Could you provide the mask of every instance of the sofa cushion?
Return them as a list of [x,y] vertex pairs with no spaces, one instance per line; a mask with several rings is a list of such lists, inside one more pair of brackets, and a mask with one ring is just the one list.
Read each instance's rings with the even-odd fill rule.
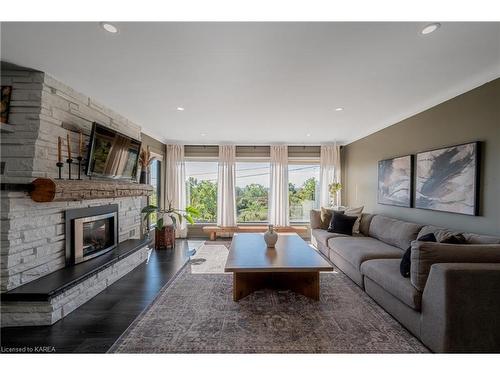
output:
[[392,246],[373,238],[369,237],[337,237],[328,240],[328,245],[330,249],[340,255],[351,264],[354,268],[359,270],[362,262],[372,259],[386,259],[395,258],[399,260],[402,257],[403,253],[399,248]]
[[461,233],[456,233],[458,234],[448,234],[440,238],[442,239],[438,242],[444,243],[455,244],[467,244],[467,240],[465,238]]
[[448,236],[453,235],[461,234],[469,244],[500,244],[500,237],[494,236],[484,235],[472,233],[464,233],[462,232],[435,226],[431,225],[425,225],[420,231],[418,235],[419,238],[424,235],[428,233],[435,233],[438,242],[442,242],[443,238]]
[[421,306],[422,292],[414,288],[409,279],[402,277],[399,271],[399,259],[377,259],[364,262],[361,267],[361,273],[376,283],[393,296],[410,307],[416,310],[420,310]]
[[361,215],[359,229],[360,233],[366,236],[369,236],[369,227],[372,219],[375,215],[374,214],[362,213]]
[[311,235],[315,237],[316,241],[326,247],[328,246],[328,240],[332,238],[341,237],[349,237],[347,236],[342,234],[336,233],[331,233],[325,230],[321,229],[312,229],[311,231]]
[[333,214],[336,212],[344,214],[345,210],[340,207],[337,209],[321,207],[320,210],[320,224],[319,228],[327,230],[329,228]]
[[410,279],[413,286],[418,290],[423,291],[429,275],[432,265],[438,263],[500,263],[500,244],[452,244],[415,241],[412,243],[411,256],[411,264]]
[[353,227],[358,218],[357,216],[349,216],[339,212],[335,211],[333,214],[330,224],[328,228],[328,232],[337,233],[351,236],[353,233]]
[[490,236],[471,233],[463,233],[463,235],[468,243],[471,244],[500,244],[500,237]]
[[349,216],[354,216],[358,217],[354,224],[352,232],[358,234],[356,233],[360,233],[360,223],[362,212],[364,208],[364,206],[360,206],[362,207],[350,208],[346,208],[345,212],[344,213]]
[[[411,247],[410,245],[404,254],[401,260],[400,268],[400,272],[403,277],[408,278],[410,277],[411,263]],[[423,236],[417,238],[418,241],[424,241],[437,242],[434,233],[429,233]]]
[[405,250],[409,247],[412,241],[416,239],[418,234],[422,227],[422,225],[403,221],[391,218],[381,215],[376,215],[372,218],[369,230],[369,235],[386,243],[400,248]]
[[333,214],[333,209],[326,208],[321,206],[320,211],[320,219],[321,219],[320,223],[320,228],[325,230],[329,227]]
[[437,232],[444,229],[444,228],[431,225],[424,225],[420,230],[417,237],[419,238],[428,234],[432,233],[432,234],[436,235]]

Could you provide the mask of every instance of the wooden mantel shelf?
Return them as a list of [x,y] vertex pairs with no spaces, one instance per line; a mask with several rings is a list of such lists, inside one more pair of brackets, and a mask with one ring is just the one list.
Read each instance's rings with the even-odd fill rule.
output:
[[141,196],[150,196],[153,192],[153,188],[151,185],[120,181],[86,180],[61,180],[45,178],[38,178],[32,182],[31,198],[36,202],[50,202],[73,201],[108,198],[130,197]]

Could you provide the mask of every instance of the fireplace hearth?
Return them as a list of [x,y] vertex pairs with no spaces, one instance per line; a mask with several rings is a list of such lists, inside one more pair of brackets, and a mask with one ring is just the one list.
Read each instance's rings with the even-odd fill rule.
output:
[[118,243],[118,205],[114,204],[110,205],[68,210],[66,212],[66,233],[70,235],[66,235],[66,265],[71,266],[83,262],[101,255],[115,248]]

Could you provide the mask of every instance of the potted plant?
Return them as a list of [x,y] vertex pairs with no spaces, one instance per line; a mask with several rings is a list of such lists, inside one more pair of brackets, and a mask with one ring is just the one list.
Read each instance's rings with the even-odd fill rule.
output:
[[146,149],[141,149],[139,156],[139,163],[141,166],[141,170],[140,174],[139,183],[143,184],[147,183],[147,174],[149,170],[149,167],[151,163],[154,159],[155,158],[151,156],[150,148],[148,145]]
[[[199,211],[190,205],[183,210],[172,207],[171,203],[169,201],[167,209],[161,209],[153,205],[149,205],[143,208],[140,212],[144,214],[144,227],[147,228],[147,220],[153,213],[157,212],[157,217],[155,231],[155,243],[154,245],[155,249],[166,248],[173,248],[175,245],[175,232],[177,225],[181,225],[183,219],[187,220],[190,224],[194,224],[193,218],[199,215]],[[165,223],[165,217],[170,218],[170,223]]]
[[330,196],[331,200],[331,205],[334,207],[338,206],[338,193],[341,191],[342,187],[341,183],[337,182],[332,182],[332,183],[328,185],[329,189]]

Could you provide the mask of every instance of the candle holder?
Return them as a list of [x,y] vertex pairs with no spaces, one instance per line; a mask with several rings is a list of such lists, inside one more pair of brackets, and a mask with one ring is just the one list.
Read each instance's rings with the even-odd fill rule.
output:
[[81,164],[83,159],[82,156],[78,156],[77,158],[78,162],[78,175],[77,180],[82,180],[81,175]]
[[57,162],[56,165],[58,169],[58,179],[61,180],[62,180],[62,168],[64,164],[63,162]]
[[73,159],[69,158],[65,161],[68,163],[68,180],[72,180],[71,173],[71,168],[72,170],[71,166],[73,162]]

